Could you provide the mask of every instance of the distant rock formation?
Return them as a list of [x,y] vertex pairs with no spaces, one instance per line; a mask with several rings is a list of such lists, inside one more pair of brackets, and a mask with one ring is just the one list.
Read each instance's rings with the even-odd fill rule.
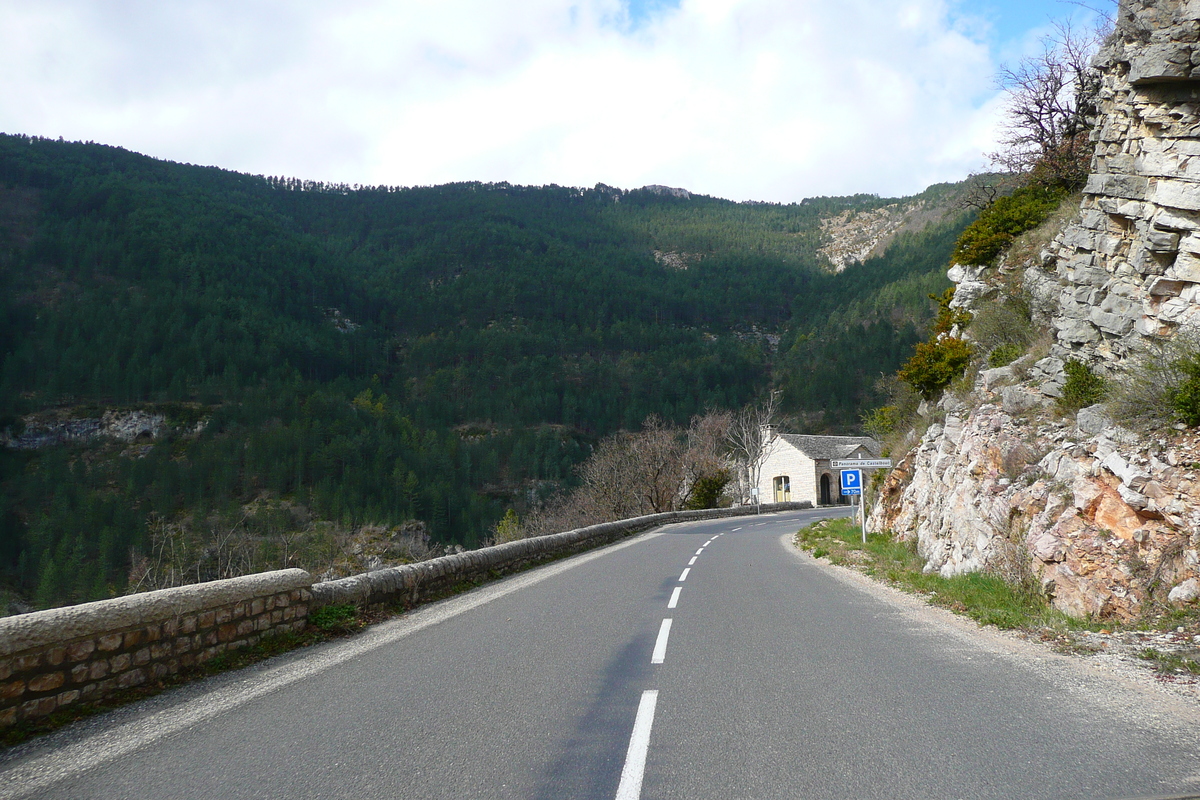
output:
[[[10,430],[0,431],[0,445],[19,450],[33,450],[64,444],[87,444],[103,439],[129,444],[141,442],[148,443],[158,439],[172,427],[165,414],[140,410],[118,410],[108,409],[98,415],[83,415],[71,410],[59,410],[29,415],[23,419],[23,429],[15,436]],[[191,430],[181,431],[186,434],[198,434],[206,426],[206,420],[200,420]]]
[[851,263],[862,262],[872,255],[881,253],[899,232],[910,227],[914,216],[926,207],[924,200],[908,203],[895,203],[879,208],[864,210],[848,209],[835,216],[823,219],[820,223],[825,242],[818,252],[826,258],[836,272],[840,272]]
[[691,193],[686,189],[670,187],[656,184],[657,185],[648,185],[641,187],[641,190],[650,192],[664,196],[670,196],[685,199],[691,199]]
[[653,250],[652,253],[656,262],[666,268],[676,270],[687,270],[691,264],[699,262],[703,257],[703,253],[693,253],[670,251]]

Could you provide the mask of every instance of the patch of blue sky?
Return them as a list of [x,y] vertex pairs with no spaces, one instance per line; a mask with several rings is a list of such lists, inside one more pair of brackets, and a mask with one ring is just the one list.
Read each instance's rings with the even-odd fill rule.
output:
[[635,30],[644,27],[655,19],[667,12],[678,8],[681,0],[623,0],[627,16],[629,29]]
[[1095,22],[1102,13],[1114,14],[1116,6],[1115,0],[963,0],[955,5],[955,11],[983,23],[982,30],[974,32],[990,45],[1001,61],[1013,60],[1040,50],[1040,39],[1051,33],[1055,22],[1067,20],[1080,27],[1086,27]]

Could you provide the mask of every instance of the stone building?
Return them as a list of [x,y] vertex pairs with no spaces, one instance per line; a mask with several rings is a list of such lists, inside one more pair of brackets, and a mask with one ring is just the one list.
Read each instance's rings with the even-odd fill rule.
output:
[[838,470],[831,466],[831,459],[878,458],[879,446],[872,438],[859,437],[800,435],[768,431],[758,474],[758,496],[762,502],[811,502],[814,506],[849,503],[849,497],[841,496]]

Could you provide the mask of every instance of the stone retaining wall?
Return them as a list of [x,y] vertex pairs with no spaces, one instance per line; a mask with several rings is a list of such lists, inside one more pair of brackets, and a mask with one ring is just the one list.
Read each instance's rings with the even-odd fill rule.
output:
[[303,629],[307,618],[311,578],[304,570],[292,569],[151,592],[0,619],[0,727],[39,717],[80,701],[94,701],[172,674],[230,650],[255,643],[266,633]]
[[[309,610],[332,604],[353,604],[364,607],[399,603],[414,605],[444,594],[465,582],[481,582],[542,561],[590,549],[663,524],[755,514],[754,507],[655,514],[518,541],[317,584],[304,570],[292,569],[151,592],[0,619],[0,728],[46,715],[77,702],[94,701],[195,666],[226,651],[253,644],[267,633],[304,630]],[[762,505],[764,512],[810,509],[808,502]]]

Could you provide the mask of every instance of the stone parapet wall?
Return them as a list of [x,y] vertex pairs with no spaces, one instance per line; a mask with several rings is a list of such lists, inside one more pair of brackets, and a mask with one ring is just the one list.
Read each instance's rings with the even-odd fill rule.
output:
[[255,643],[266,633],[303,629],[306,621],[312,579],[304,570],[292,569],[145,593],[0,619],[0,727],[43,716],[78,702],[99,700],[125,689],[139,686],[202,663],[219,654]]
[[[537,562],[587,550],[661,525],[689,521],[749,515],[756,513],[756,508],[748,506],[728,509],[668,512],[595,525],[560,533],[526,539],[434,559],[425,562],[382,569],[343,579],[314,584],[312,588],[312,607],[334,604],[355,604],[361,606],[398,603],[416,604],[444,593],[465,582],[475,582],[518,570]],[[813,507],[809,502],[763,504],[760,510],[767,512],[799,510]]]

